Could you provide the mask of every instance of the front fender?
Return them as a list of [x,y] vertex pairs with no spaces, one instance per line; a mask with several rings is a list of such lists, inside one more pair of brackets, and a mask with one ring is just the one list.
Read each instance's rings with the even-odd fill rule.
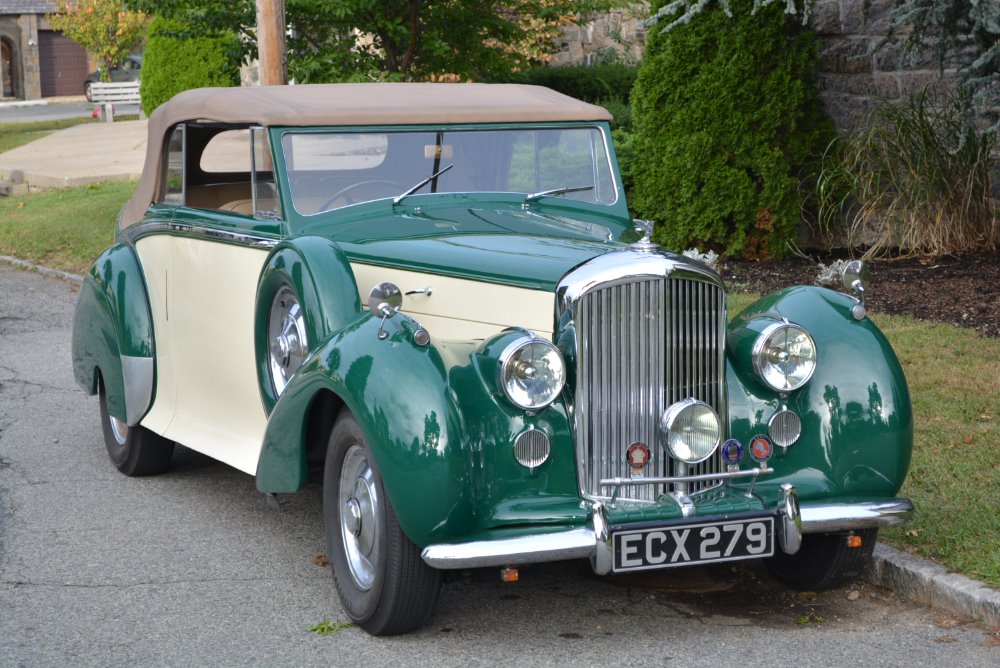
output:
[[144,277],[133,248],[119,242],[101,254],[92,266],[81,286],[75,312],[72,340],[72,359],[76,381],[90,395],[97,393],[98,370],[103,378],[109,413],[134,427],[148,410],[153,396],[155,364],[153,327]]
[[326,390],[341,398],[362,428],[403,531],[419,546],[442,538],[443,533],[468,531],[472,521],[467,480],[469,470],[463,459],[461,440],[464,428],[453,392],[449,388],[446,366],[434,345],[420,347],[412,342],[413,326],[407,319],[398,316],[385,323],[390,335],[385,341],[378,338],[379,320],[366,313],[324,341],[294,375],[272,411],[264,439],[256,477],[258,489],[264,492],[294,492],[305,484],[308,473],[304,442],[310,406],[318,394]]
[[[751,305],[734,319],[728,334],[727,353],[730,423],[730,436],[746,444],[755,434],[768,434],[768,420],[783,406],[797,413],[802,421],[802,435],[787,449],[778,448],[770,463],[776,473],[759,480],[755,489],[769,498],[779,498],[781,483],[795,484],[800,500],[894,498],[902,485],[909,466],[913,436],[913,417],[907,384],[897,357],[883,334],[870,319],[855,320],[851,314],[853,298],[819,287],[799,286],[774,293]],[[783,398],[763,384],[752,368],[751,350],[761,328],[782,317],[805,327],[815,340],[818,358],[815,374],[805,386]]]

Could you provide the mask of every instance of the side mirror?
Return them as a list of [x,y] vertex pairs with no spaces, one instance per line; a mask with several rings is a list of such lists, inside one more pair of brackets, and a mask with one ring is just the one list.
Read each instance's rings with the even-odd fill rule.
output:
[[389,335],[383,328],[385,321],[399,312],[402,305],[403,297],[400,288],[392,283],[386,282],[378,284],[372,288],[368,298],[368,305],[371,312],[375,315],[381,316],[381,321],[378,333],[378,338],[383,341]]
[[855,260],[845,264],[842,274],[842,283],[845,289],[855,297],[858,302],[852,309],[852,314],[855,319],[860,320],[864,318],[866,314],[865,303],[865,290],[870,278],[870,273],[869,268],[866,264],[859,260]]

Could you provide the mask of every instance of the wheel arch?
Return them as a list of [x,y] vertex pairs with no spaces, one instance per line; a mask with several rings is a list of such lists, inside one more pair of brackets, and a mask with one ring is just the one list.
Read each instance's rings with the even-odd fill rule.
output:
[[262,269],[258,283],[254,320],[255,354],[259,387],[265,412],[270,415],[279,399],[272,385],[269,368],[269,342],[267,338],[268,321],[271,303],[281,286],[288,285],[295,291],[302,309],[309,346],[312,351],[333,332],[342,328],[362,311],[355,278],[346,255],[333,241],[325,237],[307,236],[287,240],[278,244],[272,251]]
[[133,248],[127,244],[119,243],[112,246],[98,257],[82,283],[76,305],[71,345],[74,374],[77,383],[91,396],[98,392],[99,375],[103,379],[110,414],[132,426],[136,425],[150,408],[155,388],[155,355],[153,326],[144,276]]

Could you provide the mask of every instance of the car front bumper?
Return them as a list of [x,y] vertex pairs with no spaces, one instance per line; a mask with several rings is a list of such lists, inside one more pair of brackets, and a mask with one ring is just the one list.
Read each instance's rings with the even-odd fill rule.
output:
[[[426,564],[439,569],[465,569],[500,566],[512,566],[553,561],[589,558],[596,573],[604,575],[612,571],[612,553],[607,512],[602,503],[595,502],[587,526],[562,531],[461,543],[428,545],[421,553]],[[783,499],[774,510],[778,519],[777,542],[780,549],[790,555],[798,551],[803,534],[835,532],[904,524],[913,513],[913,503],[907,498],[851,503],[808,503],[800,506],[793,485],[784,485]]]

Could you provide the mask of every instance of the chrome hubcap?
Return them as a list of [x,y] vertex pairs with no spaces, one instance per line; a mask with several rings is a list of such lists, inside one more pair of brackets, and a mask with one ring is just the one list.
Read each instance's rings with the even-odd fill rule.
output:
[[112,434],[115,440],[119,445],[124,447],[126,443],[128,432],[128,427],[125,422],[109,415],[108,417]]
[[278,291],[273,300],[270,311],[268,325],[269,361],[272,383],[276,395],[280,395],[284,390],[290,378],[301,365],[308,353],[308,344],[301,306],[293,290],[286,285]]
[[354,444],[349,447],[342,466],[339,490],[339,510],[341,535],[348,567],[356,586],[363,591],[369,590],[374,583],[379,567],[379,552],[381,545],[383,530],[380,519],[380,500],[376,490],[374,474],[360,445]]

